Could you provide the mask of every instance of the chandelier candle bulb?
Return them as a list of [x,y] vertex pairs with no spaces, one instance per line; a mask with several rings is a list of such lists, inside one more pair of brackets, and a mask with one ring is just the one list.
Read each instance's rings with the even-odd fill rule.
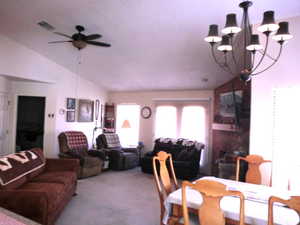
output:
[[272,35],[272,39],[273,39],[279,42],[283,42],[292,38],[294,37],[289,33],[289,26],[288,22],[280,22],[279,24],[279,28],[277,32],[273,37]]
[[250,45],[249,45],[245,48],[250,51],[255,51],[263,49],[263,47],[261,44],[260,46],[259,37],[256,33],[255,35],[251,35]]
[[218,36],[218,25],[214,24],[213,24],[209,26],[209,31],[208,36],[204,38],[205,41],[210,43],[214,43],[219,42],[222,40],[221,37]]
[[274,15],[274,11],[266,11],[265,13],[264,11],[263,21],[261,25],[257,28],[260,32],[265,33],[270,33],[278,30],[279,26],[279,25],[275,23]]
[[217,49],[220,51],[225,52],[232,51],[232,45],[231,47],[229,37],[228,35],[224,35],[223,37],[222,35],[222,40],[220,45],[219,45]]
[[222,29],[222,33],[227,34],[235,34],[241,31],[241,28],[237,26],[236,14],[228,14],[226,17],[226,22],[225,27],[226,28]]

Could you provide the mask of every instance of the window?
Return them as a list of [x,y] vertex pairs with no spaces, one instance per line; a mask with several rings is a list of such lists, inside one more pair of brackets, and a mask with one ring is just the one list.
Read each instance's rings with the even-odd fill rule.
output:
[[205,143],[206,129],[206,124],[205,111],[204,107],[200,106],[184,106],[182,104],[175,106],[159,106],[156,108],[155,129],[155,137],[157,138],[161,137],[176,138],[185,138],[198,141],[204,143]]
[[205,141],[205,111],[203,107],[199,106],[187,106],[182,109],[181,129],[181,135],[179,135],[183,138],[185,138],[198,141],[204,143]]
[[123,104],[125,105],[117,105],[117,112],[116,129],[117,133],[119,136],[121,144],[124,147],[137,146],[139,139],[139,126],[140,110],[140,106],[136,105],[127,105]]
[[177,116],[176,107],[172,106],[158,106],[156,109],[155,128],[155,137],[157,138],[161,137],[176,138],[177,134]]
[[272,175],[273,173],[272,185],[278,188],[285,189],[289,188],[293,191],[300,189],[299,168],[300,170],[300,153],[298,149],[299,143],[299,135],[300,119],[299,115],[300,109],[300,104],[298,103],[300,96],[300,89],[294,88],[278,88],[274,91],[273,100],[273,164]]

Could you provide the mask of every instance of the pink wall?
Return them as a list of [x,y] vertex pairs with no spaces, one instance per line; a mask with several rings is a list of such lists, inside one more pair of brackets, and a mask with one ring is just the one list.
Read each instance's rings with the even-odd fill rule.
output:
[[[250,153],[254,154],[255,153],[260,154],[271,159],[272,156],[271,151],[272,123],[272,89],[280,87],[292,87],[300,85],[300,72],[299,68],[300,64],[300,17],[288,19],[290,26],[290,31],[295,37],[287,43],[284,47],[282,55],[280,59],[274,67],[259,75],[258,75],[252,79],[252,90],[251,113]],[[272,40],[271,42],[270,49],[272,53],[276,53],[278,48],[278,44]]]
[[[283,53],[276,65],[267,71],[253,78],[252,83],[251,115],[250,144],[250,154],[258,154],[263,156],[264,158],[272,160],[272,135],[273,119],[272,92],[274,88],[293,87],[300,86],[300,74],[299,70],[300,62],[300,17],[295,17],[287,20],[290,24],[290,31],[294,36],[294,38],[284,45]],[[278,44],[271,39],[270,52],[276,55],[278,48]],[[263,169],[267,169],[266,165]]]
[[[77,123],[79,122],[69,123],[66,122],[66,115],[59,114],[59,109],[66,109],[66,98],[69,97],[95,100],[99,98],[102,104],[106,101],[106,91],[102,88],[92,82],[87,80],[82,76],[73,73],[61,66],[32,50],[27,48],[16,42],[0,35],[0,75],[5,75],[5,77],[0,77],[0,91],[6,92],[11,96],[12,102],[10,108],[11,116],[9,132],[9,152],[13,152],[15,143],[16,111],[16,100],[18,95],[45,96],[46,98],[45,136],[44,141],[44,149],[47,156],[52,157],[57,157],[58,151],[58,145],[57,136],[61,131],[70,130],[79,130],[84,132],[88,137],[89,144],[91,145],[94,122],[88,123]],[[56,117],[52,118],[46,117],[48,113],[54,113]]]

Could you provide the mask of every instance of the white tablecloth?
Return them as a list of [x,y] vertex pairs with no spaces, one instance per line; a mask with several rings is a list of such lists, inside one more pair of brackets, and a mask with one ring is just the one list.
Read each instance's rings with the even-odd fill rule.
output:
[[[263,225],[267,224],[268,216],[268,198],[272,195],[287,199],[294,193],[277,190],[274,188],[262,185],[258,185],[240,182],[212,177],[204,177],[200,179],[208,179],[217,181],[225,184],[229,190],[240,190],[245,196],[245,222],[254,225]],[[299,219],[298,215],[295,211],[282,206],[281,204],[275,204],[273,210],[275,224],[286,225],[295,225],[299,223]],[[239,220],[240,201],[238,197],[222,197],[221,203],[221,207],[225,214],[225,217],[235,220]],[[171,213],[172,204],[182,205],[182,196],[181,189],[178,189],[168,196],[165,202],[166,212],[164,218],[164,224],[166,224]],[[198,191],[187,188],[187,205],[191,208],[198,209],[202,202],[202,196]]]

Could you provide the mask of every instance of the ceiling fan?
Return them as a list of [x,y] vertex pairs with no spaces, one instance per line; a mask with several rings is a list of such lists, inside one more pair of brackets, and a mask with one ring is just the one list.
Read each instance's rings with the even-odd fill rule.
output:
[[59,32],[54,32],[55,34],[69,38],[72,40],[61,41],[57,41],[47,42],[50,44],[56,43],[60,43],[71,42],[75,48],[76,47],[79,51],[80,50],[86,47],[87,44],[103,47],[110,47],[111,45],[107,43],[95,41],[94,40],[102,37],[102,35],[98,34],[94,34],[86,35],[82,33],[85,29],[83,26],[79,25],[78,25],[74,27],[78,32],[73,34],[72,36]]

